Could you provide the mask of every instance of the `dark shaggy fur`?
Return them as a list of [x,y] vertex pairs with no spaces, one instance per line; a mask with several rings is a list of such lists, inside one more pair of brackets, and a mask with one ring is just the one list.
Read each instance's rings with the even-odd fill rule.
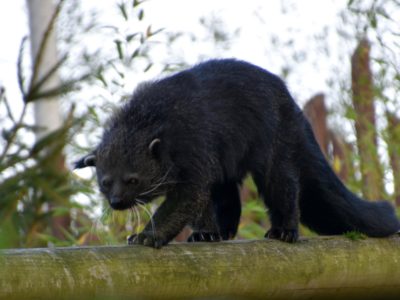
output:
[[298,225],[300,221],[319,234],[338,234],[354,230],[375,237],[389,236],[399,230],[400,225],[389,202],[368,202],[359,198],[348,190],[336,176],[325,159],[312,133],[312,129],[280,78],[258,67],[242,61],[228,60],[212,60],[163,79],[141,85],[133,95],[131,100],[113,116],[106,127],[101,143],[93,152],[76,163],[76,167],[96,166],[100,188],[114,209],[127,209],[138,203],[149,201],[164,193],[166,198],[153,217],[154,227],[149,223],[140,235],[131,237],[131,242],[157,247],[167,244],[172,239],[188,224],[195,230],[189,241],[231,239],[236,234],[241,212],[241,207],[238,187],[247,173],[251,174],[268,209],[272,226],[265,236],[291,242],[298,240]]

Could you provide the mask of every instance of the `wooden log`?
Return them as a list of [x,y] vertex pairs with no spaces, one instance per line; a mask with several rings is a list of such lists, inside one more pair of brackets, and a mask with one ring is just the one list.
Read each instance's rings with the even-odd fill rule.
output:
[[320,237],[316,238],[302,239],[297,243],[291,244],[269,240],[225,242],[218,243],[172,244],[159,250],[140,246],[118,246],[35,249],[20,249],[2,250],[0,256],[0,299],[180,299],[391,299],[400,299],[400,238],[352,240],[344,237]]

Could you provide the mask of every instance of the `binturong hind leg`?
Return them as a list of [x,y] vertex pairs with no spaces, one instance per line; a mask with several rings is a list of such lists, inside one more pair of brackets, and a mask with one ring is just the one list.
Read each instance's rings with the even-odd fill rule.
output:
[[298,203],[299,199],[299,186],[298,179],[293,167],[287,164],[280,164],[279,167],[274,168],[273,172],[271,172],[271,177],[267,184],[265,184],[266,178],[259,175],[254,177],[256,184],[263,199],[269,211],[271,227],[264,236],[267,238],[276,239],[292,243],[298,241],[299,207]]
[[215,210],[217,222],[219,228],[219,232],[223,240],[233,239],[237,232],[240,220],[241,212],[241,204],[239,187],[238,183],[234,181],[230,181],[225,183],[216,185],[213,187],[211,195],[213,202]]
[[196,220],[195,224],[191,225],[194,231],[188,240],[189,242],[200,241],[215,241],[232,239],[236,234],[240,220],[241,210],[241,204],[238,184],[234,181],[214,185],[211,190],[211,197],[212,203],[210,203],[205,214]]

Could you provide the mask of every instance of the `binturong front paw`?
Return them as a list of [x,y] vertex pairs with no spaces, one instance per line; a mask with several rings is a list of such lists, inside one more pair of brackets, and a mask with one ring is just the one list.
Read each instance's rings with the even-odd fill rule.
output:
[[130,245],[134,245],[134,244],[147,246],[159,249],[163,246],[167,244],[169,241],[159,235],[158,235],[153,232],[148,232],[144,231],[138,234],[134,234],[130,235],[127,239],[128,244]]
[[199,232],[195,231],[197,232],[193,232],[189,237],[187,241],[190,242],[216,242],[221,241],[222,238],[221,237],[218,233],[212,232]]
[[286,242],[291,243],[293,243],[297,241],[299,237],[299,234],[297,229],[290,229],[276,228],[272,228],[265,233],[265,238],[276,239]]

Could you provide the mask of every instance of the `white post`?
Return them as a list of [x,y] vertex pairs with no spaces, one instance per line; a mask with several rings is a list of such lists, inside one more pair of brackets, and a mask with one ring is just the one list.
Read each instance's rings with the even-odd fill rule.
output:
[[[50,22],[55,10],[54,0],[27,0],[29,19],[31,50],[32,61],[34,61],[40,48],[41,42]],[[59,107],[59,103],[57,97],[50,97],[52,98],[39,99],[34,102],[34,114],[35,124],[39,129],[36,134],[36,139],[38,140],[50,132],[59,128],[62,123]],[[55,27],[53,27],[45,46],[40,65],[39,64],[37,80],[40,80],[57,62],[57,57],[56,40]],[[42,91],[59,86],[60,82],[57,72],[55,72],[42,87]]]

